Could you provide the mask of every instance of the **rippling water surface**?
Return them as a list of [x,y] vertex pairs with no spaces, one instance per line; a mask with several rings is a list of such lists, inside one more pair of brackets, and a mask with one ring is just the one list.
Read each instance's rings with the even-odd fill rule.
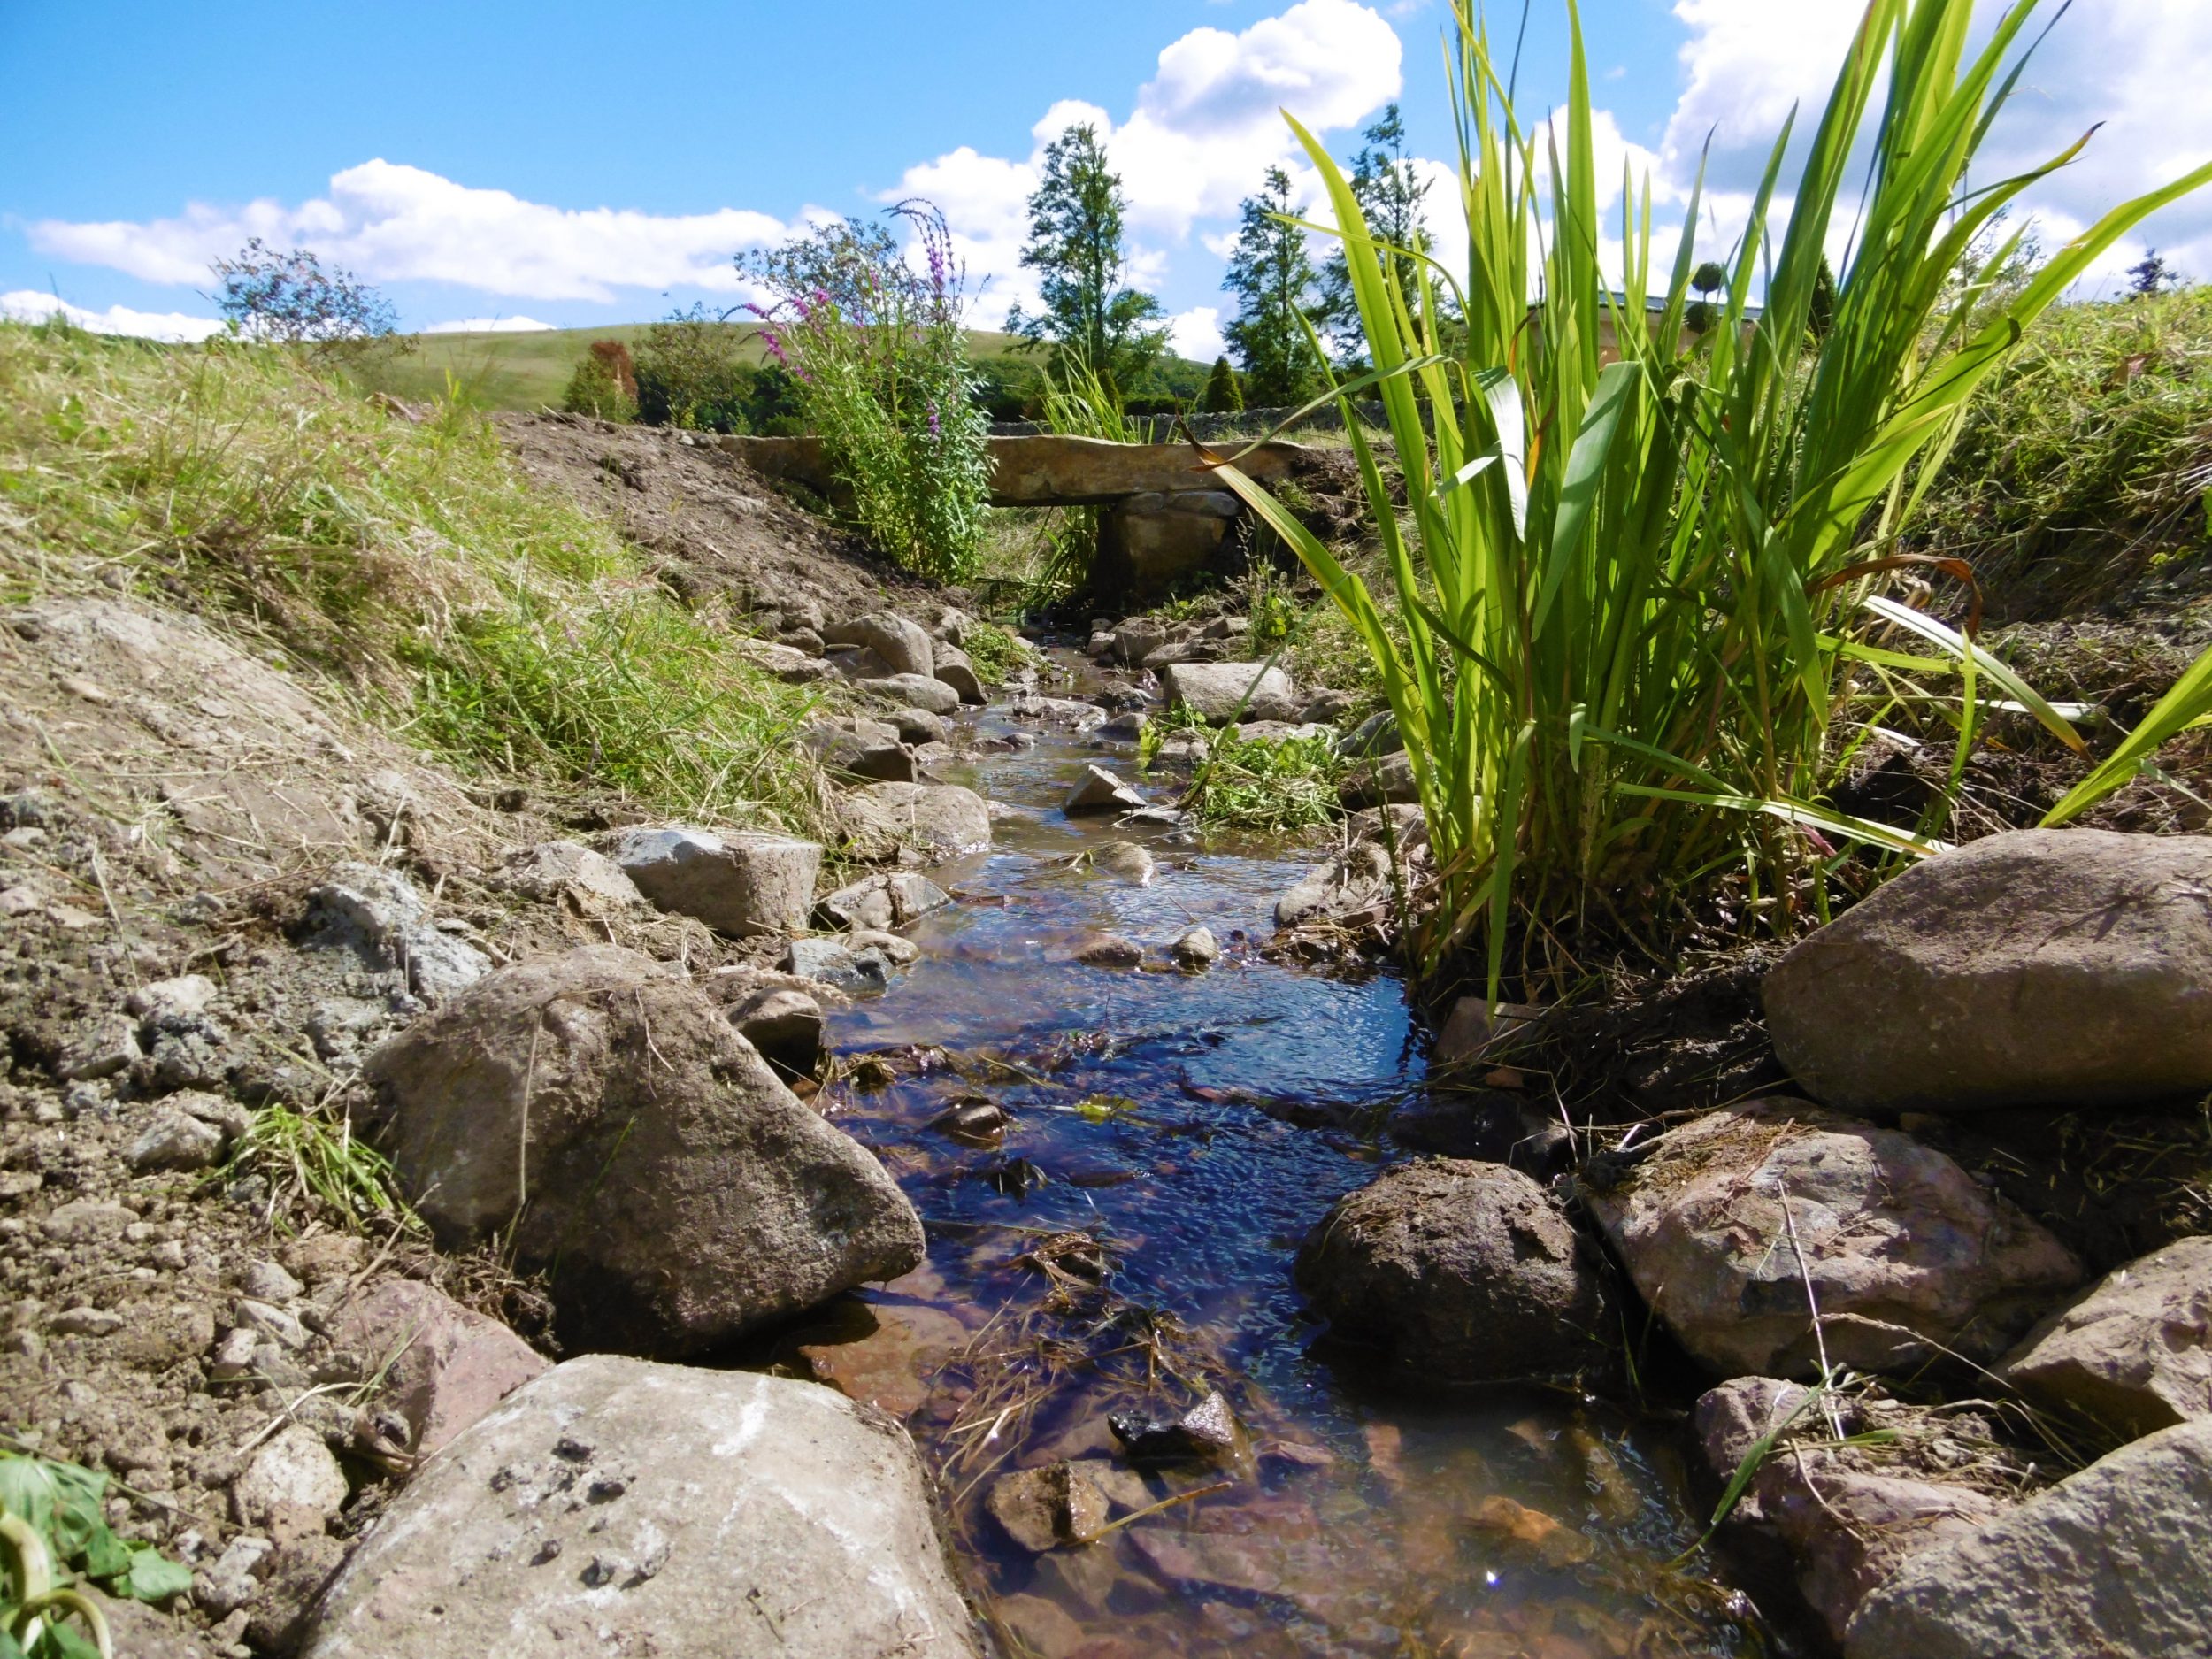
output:
[[[888,991],[833,1019],[841,1059],[880,1059],[831,1091],[838,1122],[879,1152],[929,1225],[930,1260],[918,1274],[855,1299],[786,1343],[783,1357],[903,1417],[941,1476],[956,1553],[1010,1651],[1050,1655],[1394,1654],[1556,1658],[1768,1652],[1699,1556],[1671,1565],[1698,1537],[1673,1429],[1555,1392],[1409,1398],[1325,1351],[1290,1280],[1296,1244],[1332,1203],[1394,1156],[1379,1124],[1423,1083],[1422,1048],[1398,979],[1356,979],[1260,958],[1274,899],[1315,860],[1314,849],[1178,836],[1064,816],[1057,806],[1087,761],[1133,767],[1084,737],[1044,731],[1032,750],[979,759],[960,780],[1005,807],[990,854],[933,873],[962,901],[909,930],[925,954]],[[1010,1471],[1072,1458],[1106,1488],[1114,1520],[1164,1505],[1092,1543],[1035,1555],[1016,1543],[987,1505],[994,1484]],[[1134,1471],[1117,1455],[1109,1413],[1171,1418],[1217,1388],[1250,1436],[1250,1455],[1225,1463]],[[1144,971],[1107,972],[1071,962],[1074,941],[1102,927],[1148,947]],[[930,1125],[955,1104],[982,1102],[1010,1117],[999,1145],[964,1142]],[[1165,968],[1165,946],[1198,921],[1227,949],[1212,972],[1187,976]],[[1114,839],[1143,842],[1158,866],[1145,886],[1095,867],[1086,856]],[[979,718],[987,735],[1018,729],[995,710]]]

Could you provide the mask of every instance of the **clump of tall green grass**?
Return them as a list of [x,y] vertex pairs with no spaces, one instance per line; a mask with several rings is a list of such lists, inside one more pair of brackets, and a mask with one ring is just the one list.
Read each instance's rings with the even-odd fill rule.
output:
[[1997,611],[2010,619],[2061,615],[2117,593],[2146,571],[2207,552],[2207,495],[2212,493],[2212,286],[2173,293],[2057,306],[2039,319],[1970,407],[1947,464],[1932,486],[1913,538],[1916,545],[1970,559]]
[[0,324],[0,593],[11,601],[121,586],[188,602],[263,650],[334,679],[401,735],[462,764],[625,790],[658,810],[811,826],[818,821],[818,775],[787,737],[810,706],[805,695],[760,673],[732,651],[715,618],[686,611],[606,526],[560,495],[525,486],[480,416],[448,403],[415,426],[313,374],[282,349],[227,342],[181,349],[103,338],[65,328]]
[[[1810,139],[1785,228],[1769,221],[1792,132],[1778,136],[1704,332],[1686,328],[1702,188],[1692,192],[1671,271],[1655,267],[1649,183],[1624,179],[1619,290],[1604,270],[1586,63],[1574,8],[1568,104],[1541,134],[1519,118],[1472,0],[1454,0],[1451,75],[1470,262],[1463,273],[1378,240],[1323,144],[1291,121],[1329,190],[1374,369],[1341,389],[1380,396],[1405,481],[1403,526],[1359,422],[1347,419],[1391,575],[1384,603],[1233,464],[1220,474],[1302,557],[1363,635],[1403,731],[1440,872],[1439,906],[1419,941],[1432,958],[1472,934],[1484,940],[1494,995],[1517,923],[1543,939],[1585,922],[1640,932],[1722,873],[1743,879],[1753,911],[1778,933],[1824,906],[1847,839],[1909,855],[1931,843],[1823,804],[1840,753],[1830,740],[1839,712],[1902,678],[1962,673],[1955,782],[1974,738],[1978,688],[1993,688],[2079,747],[2065,721],[1960,631],[1879,591],[1904,561],[1896,543],[1977,387],[2013,352],[2022,331],[2139,219],[2212,178],[2212,167],[2111,211],[1993,308],[1955,273],[2005,206],[2081,146],[2018,178],[1969,186],[1969,164],[2016,81],[2038,0],[2016,0],[1970,56],[1971,0],[1872,0]],[[1830,314],[1814,327],[1824,253],[1847,236]],[[1412,262],[1411,303],[1397,277]],[[1609,327],[1622,357],[1603,360]]]

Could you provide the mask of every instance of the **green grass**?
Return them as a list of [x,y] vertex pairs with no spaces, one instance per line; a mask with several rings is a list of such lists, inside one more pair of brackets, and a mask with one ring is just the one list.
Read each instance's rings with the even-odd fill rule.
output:
[[[1511,937],[1526,942],[1525,974],[1566,972],[1573,958],[1542,943],[1593,926],[1655,944],[1668,920],[1724,877],[1741,881],[1762,928],[1783,936],[1824,915],[1855,839],[1896,855],[1932,851],[1928,841],[1830,808],[1838,720],[1878,720],[1900,680],[1962,676],[1952,788],[1975,744],[1977,687],[2025,705],[2077,750],[2081,738],[2008,672],[1933,617],[1890,598],[1916,467],[1934,474],[1975,389],[2008,360],[2021,333],[2135,222],[2212,178],[2212,166],[2113,211],[1994,304],[1957,276],[2001,211],[2072,150],[2029,174],[1965,185],[1986,122],[2016,86],[2038,0],[2017,0],[1970,53],[1970,0],[1870,0],[1825,109],[1812,118],[1801,179],[1781,187],[1791,134],[1780,134],[1718,295],[1722,326],[1686,329],[1701,191],[1694,191],[1671,269],[1655,263],[1648,185],[1625,180],[1619,221],[1601,226],[1586,59],[1572,4],[1568,103],[1542,127],[1521,121],[1472,0],[1455,0],[1448,56],[1470,257],[1463,273],[1418,257],[1411,306],[1394,273],[1412,253],[1378,243],[1327,149],[1294,120],[1344,232],[1372,373],[1342,388],[1382,397],[1403,477],[1409,534],[1357,424],[1349,432],[1384,546],[1388,610],[1282,506],[1231,465],[1219,473],[1303,558],[1363,637],[1403,731],[1440,872],[1435,910],[1415,944],[1433,967],[1463,942],[1481,942],[1494,998]],[[1811,326],[1830,234],[1850,232],[1852,249],[1824,330]],[[1618,312],[1624,358],[1603,364],[1601,336]],[[1778,194],[1791,201],[1786,228],[1770,236],[1768,210]],[[1599,257],[1609,236],[1623,248],[1617,277]],[[1664,306],[1655,326],[1642,326],[1647,294]]]
[[[446,398],[450,385],[471,405],[485,410],[526,411],[558,407],[578,360],[595,340],[618,340],[636,351],[643,345],[651,324],[634,323],[546,331],[419,334],[406,337],[410,350],[372,357],[358,373],[364,387],[416,402]],[[740,338],[740,358],[753,365],[767,360],[756,323],[732,323],[723,326]],[[970,334],[971,351],[978,358],[1007,356],[1015,343],[1012,336],[979,330]]]
[[283,353],[230,343],[173,349],[42,326],[0,325],[0,593],[16,602],[58,591],[105,592],[114,579],[168,603],[180,592],[252,644],[323,677],[373,719],[458,764],[622,790],[657,811],[818,829],[820,776],[789,735],[812,706],[808,694],[764,675],[733,654],[720,616],[685,610],[605,526],[559,495],[527,488],[479,413],[447,403],[420,426],[388,417],[352,390],[316,378]]
[[2108,601],[2147,572],[2172,575],[2201,563],[2208,550],[2207,497],[2212,494],[2212,286],[2154,297],[2059,306],[2044,315],[1970,408],[1951,456],[1928,497],[1914,545],[1969,560],[2000,614],[2022,618],[2064,615]]
[[1148,724],[1139,746],[1141,764],[1148,770],[1164,738],[1173,730],[1196,730],[1209,738],[1209,752],[1179,804],[1205,826],[1281,834],[1327,822],[1340,815],[1338,787],[1347,769],[1330,734],[1272,741],[1248,739],[1235,725],[1214,729],[1187,711],[1171,710]]

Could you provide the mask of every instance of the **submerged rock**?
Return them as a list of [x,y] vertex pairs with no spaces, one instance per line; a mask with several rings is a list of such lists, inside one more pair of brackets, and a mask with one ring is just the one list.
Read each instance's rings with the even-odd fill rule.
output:
[[615,947],[591,947],[505,968],[371,1053],[365,1073],[379,1090],[388,1145],[403,1187],[449,1248],[501,1233],[526,1269],[548,1268],[563,1343],[676,1355],[698,1351],[858,1284],[908,1272],[923,1258],[922,1232],[910,1204],[868,1152],[792,1096],[703,989],[661,964]]
[[1112,1414],[1108,1418],[1108,1426],[1132,1461],[1141,1463],[1215,1462],[1240,1460],[1248,1454],[1248,1442],[1225,1396],[1216,1390],[1177,1418],[1150,1421],[1132,1414]]
[[687,825],[626,829],[611,839],[608,854],[642,894],[660,909],[695,918],[717,931],[738,938],[794,933],[805,927],[821,860],[821,848],[810,841],[764,832],[716,832]]
[[570,1361],[519,1390],[431,1463],[397,1496],[324,1594],[307,1634],[304,1659],[417,1659],[437,1653],[506,1658],[608,1648],[601,1632],[618,1632],[620,1652],[658,1655],[783,1654],[816,1659],[980,1659],[972,1620],[949,1575],[929,1509],[926,1480],[910,1439],[892,1420],[814,1383],[594,1356]]
[[2139,1437],[2184,1421],[2212,1419],[2212,1237],[2187,1238],[2113,1271],[2074,1302],[2046,1318],[1996,1369],[2000,1375],[2039,1404],[2079,1413],[2122,1432]]
[[1094,868],[1140,887],[1148,886],[1156,875],[1156,863],[1148,849],[1133,841],[1118,840],[1101,843],[1094,849],[1091,856]]
[[1962,1111],[2037,1105],[2127,1107],[2212,1092],[2212,838],[2066,830],[2018,830],[1975,841],[1912,867],[1792,949],[1763,983],[1766,1018],[1778,1057],[1816,1099],[1853,1110]]
[[1108,1500],[1087,1477],[1065,1461],[1001,1477],[991,1486],[986,1507],[1018,1545],[1035,1555],[1064,1546],[1086,1544],[1098,1537],[1108,1518]]
[[2206,1616],[2212,1604],[2212,1422],[2193,1422],[2139,1440],[1969,1533],[1950,1538],[1916,1554],[1868,1596],[1849,1624],[1845,1647],[1849,1659],[2172,1659],[2212,1652]]
[[1340,1336],[1379,1348],[1398,1371],[1412,1379],[1442,1386],[1569,1377],[1611,1367],[1613,1327],[1599,1262],[1544,1188],[1522,1172],[1496,1164],[1428,1157],[1399,1166],[1338,1202],[1308,1237],[1295,1262],[1296,1281]]
[[1078,941],[1071,953],[1074,960],[1085,965],[1113,969],[1132,969],[1141,965],[1143,958],[1142,947],[1118,933],[1100,931],[1089,933]]
[[1814,1376],[1819,1362],[1804,1280],[1810,1277],[1830,1362],[1871,1372],[1919,1369],[1949,1349],[1982,1363],[2002,1352],[2051,1302],[2079,1281],[2080,1265],[2055,1237],[1944,1156],[1898,1133],[1792,1102],[1760,1102],[1724,1109],[1666,1133],[1640,1161],[1585,1185],[1588,1205],[1647,1302],[1693,1356],[1722,1375]]

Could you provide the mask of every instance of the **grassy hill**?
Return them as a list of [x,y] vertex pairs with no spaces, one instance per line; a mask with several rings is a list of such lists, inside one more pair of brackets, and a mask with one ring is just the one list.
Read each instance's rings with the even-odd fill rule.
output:
[[[469,403],[490,410],[532,410],[549,405],[557,408],[577,361],[595,340],[618,340],[636,349],[643,343],[650,324],[634,323],[559,330],[430,334],[411,336],[414,349],[406,355],[380,363],[363,378],[373,388],[414,402],[446,395],[449,376]],[[979,331],[972,335],[972,351],[978,359],[1003,357],[1012,349],[1015,337],[1001,333]],[[719,325],[739,337],[743,359],[757,363],[766,357],[756,322]],[[1203,376],[1202,365],[1189,365]]]

